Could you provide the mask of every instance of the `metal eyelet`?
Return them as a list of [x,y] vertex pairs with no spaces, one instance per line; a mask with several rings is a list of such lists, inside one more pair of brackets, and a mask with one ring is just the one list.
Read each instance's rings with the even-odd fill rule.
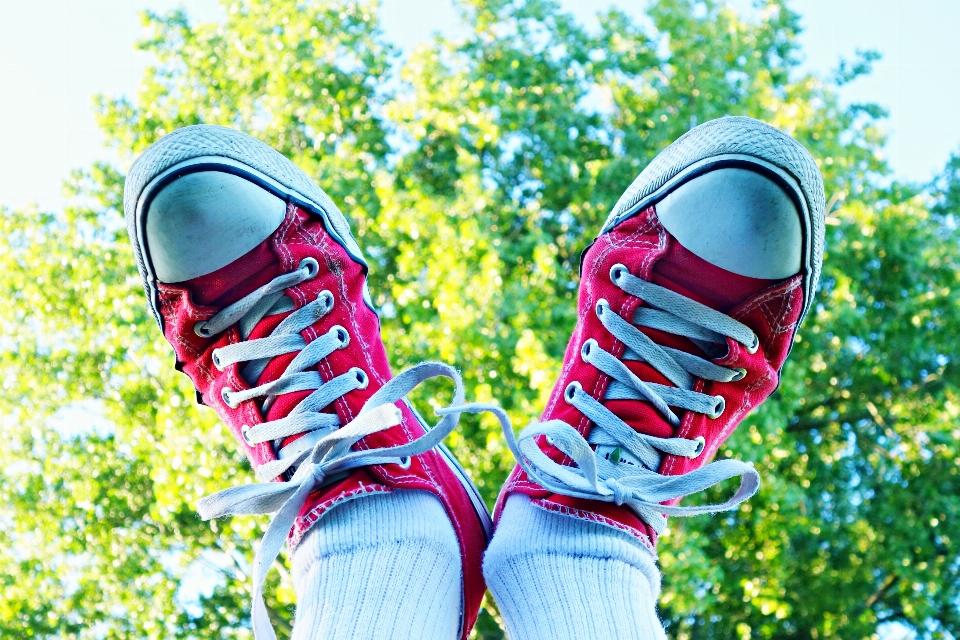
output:
[[343,327],[339,325],[336,325],[330,329],[328,333],[335,335],[340,342],[339,348],[345,348],[350,342],[350,336],[348,331]]
[[715,419],[721,416],[725,409],[725,400],[723,396],[718,395],[713,397],[717,400],[713,413],[707,414],[707,416],[712,419]]
[[577,393],[582,392],[582,385],[578,382],[571,382],[566,388],[564,392],[564,396],[565,400],[569,403],[576,397]]
[[241,436],[245,443],[249,446],[253,447],[256,444],[249,441],[248,434],[251,429],[251,427],[247,425],[242,425],[241,430]]
[[357,383],[360,385],[354,388],[363,389],[367,387],[369,383],[369,378],[365,372],[361,368],[354,367],[349,370],[356,376]]
[[194,324],[194,333],[198,336],[202,338],[209,338],[214,334],[206,329],[206,322],[202,321]]
[[234,409],[239,405],[233,403],[230,399],[230,395],[235,391],[228,387],[223,387],[221,390],[221,397],[223,401],[229,408]]
[[318,295],[317,300],[322,300],[323,298],[324,302],[320,311],[324,314],[328,313],[332,309],[334,305],[334,297],[332,293],[328,290],[324,290]]
[[616,283],[620,278],[629,273],[629,271],[625,265],[618,263],[612,267],[609,273],[612,282]]
[[594,347],[600,348],[597,341],[593,339],[588,339],[583,345],[581,349],[581,356],[583,360],[589,362],[589,358],[590,354]]
[[745,345],[746,349],[749,354],[754,354],[758,351],[760,344],[759,338],[755,333],[753,337],[754,341],[751,345]]
[[605,299],[601,299],[597,301],[595,309],[596,309],[596,316],[601,317],[605,312],[605,310],[609,308],[609,303]]
[[220,349],[215,349],[212,354],[212,360],[214,365],[221,373],[226,367],[222,365],[220,357]]
[[744,368],[735,368],[736,374],[731,380],[732,381],[739,381],[745,378],[747,374],[747,370]]
[[691,457],[692,460],[700,456],[703,452],[705,448],[705,439],[703,436],[699,436],[694,440],[698,446],[696,450]]
[[396,464],[403,469],[409,469],[412,463],[412,456],[405,456],[401,458],[399,463]]
[[307,279],[312,279],[319,273],[320,267],[318,261],[310,256],[302,260],[298,267],[298,271],[304,268],[308,268]]

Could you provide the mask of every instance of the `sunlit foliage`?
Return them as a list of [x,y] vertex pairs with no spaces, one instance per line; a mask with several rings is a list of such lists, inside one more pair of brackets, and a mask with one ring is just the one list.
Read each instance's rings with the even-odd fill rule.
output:
[[[804,75],[798,70],[797,17],[781,0],[770,0],[745,17],[714,1],[654,1],[642,25],[615,11],[600,15],[599,27],[588,31],[548,0],[460,2],[469,31],[461,40],[438,38],[402,58],[384,39],[373,2],[240,0],[226,3],[222,24],[192,24],[183,13],[147,15],[144,48],[156,57],[134,97],[97,102],[99,125],[124,159],[123,167],[96,165],[69,177],[70,205],[60,213],[3,210],[0,220],[0,365],[4,392],[0,398],[0,637],[131,638],[250,637],[246,616],[249,559],[266,519],[241,518],[203,524],[190,506],[197,497],[252,477],[210,409],[199,407],[146,309],[121,220],[122,175],[132,158],[165,133],[198,121],[235,126],[271,143],[309,172],[344,208],[372,266],[371,285],[392,362],[398,369],[423,359],[444,359],[462,368],[471,398],[501,402],[519,426],[536,417],[554,381],[574,317],[578,259],[621,192],[656,153],[696,123],[731,113],[763,118],[802,140],[820,161],[831,205],[822,289],[775,396],[744,423],[720,454],[755,461],[765,480],[760,494],[738,513],[673,523],[660,548],[666,579],[662,611],[672,638],[875,638],[883,623],[900,622],[933,639],[960,635],[960,462],[958,450],[960,306],[957,216],[960,212],[960,157],[928,187],[893,183],[883,158],[882,111],[874,105],[842,106],[835,88],[870,70],[871,53],[841,65],[833,79]],[[491,502],[512,463],[495,421],[466,418],[450,443]],[[277,627],[289,629],[293,598],[288,572],[279,562],[268,600]],[[492,606],[481,617],[477,637],[502,638]]]

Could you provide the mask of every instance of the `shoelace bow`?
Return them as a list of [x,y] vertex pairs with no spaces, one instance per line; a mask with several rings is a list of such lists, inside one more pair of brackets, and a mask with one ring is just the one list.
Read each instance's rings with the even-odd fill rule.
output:
[[[246,380],[257,380],[272,358],[299,351],[279,379],[244,391],[223,390],[224,401],[233,408],[243,401],[263,398],[264,413],[278,395],[307,390],[313,390],[285,417],[242,430],[248,444],[276,441],[301,433],[305,434],[277,451],[277,460],[264,464],[256,471],[261,483],[233,487],[206,497],[196,503],[203,520],[229,515],[255,515],[277,512],[263,537],[254,561],[253,582],[252,627],[257,640],[276,640],[263,598],[263,586],[268,570],[276,559],[308,495],[320,486],[346,476],[350,470],[363,466],[389,464],[409,465],[410,458],[435,448],[456,426],[461,413],[493,412],[504,421],[506,415],[495,406],[480,403],[464,404],[463,380],[455,369],[443,363],[421,363],[394,377],[370,397],[356,418],[341,427],[338,415],[318,412],[348,392],[368,385],[367,374],[357,367],[324,383],[317,370],[308,370],[335,351],[349,345],[349,333],[338,325],[307,345],[300,332],[330,312],[335,304],[332,293],[323,290],[315,301],[288,315],[267,338],[247,340],[254,326],[265,316],[292,310],[295,306],[284,291],[318,275],[319,263],[307,257],[296,271],[281,276],[222,310],[194,330],[207,338],[238,322],[242,341],[213,351],[214,364],[221,370],[234,363],[245,363],[241,372]],[[445,376],[454,382],[455,390],[452,404],[437,411],[440,421],[419,438],[400,446],[352,451],[351,447],[364,437],[401,424],[402,411],[394,404],[425,380]],[[285,482],[269,482],[292,469],[293,475]]]
[[[682,475],[667,476],[657,473],[663,453],[696,459],[704,449],[704,439],[660,438],[637,432],[611,411],[583,390],[580,384],[572,381],[564,392],[564,399],[591,420],[594,425],[587,440],[574,428],[560,419],[529,425],[517,437],[504,421],[504,432],[509,447],[528,476],[546,489],[559,494],[626,505],[659,533],[666,525],[666,516],[689,516],[731,510],[757,492],[760,477],[752,465],[736,460],[719,460]],[[745,346],[753,354],[759,346],[759,338],[747,326],[722,313],[679,294],[632,275],[623,264],[612,267],[610,277],[615,286],[647,303],[636,311],[631,322],[612,311],[606,300],[599,300],[594,310],[604,327],[627,347],[621,360],[600,347],[594,339],[587,340],[581,351],[581,358],[612,378],[603,400],[642,400],[650,402],[674,427],[681,422],[670,406],[718,417],[724,410],[724,398],[692,391],[696,378],[725,382],[742,379],[747,371],[722,367],[690,353],[659,345],[636,327],[643,326],[685,337],[708,352],[712,345],[726,345],[727,336]],[[742,479],[738,491],[724,503],[691,507],[665,506],[660,503],[702,491],[720,482],[738,476]],[[635,360],[647,362],[676,386],[671,386],[642,381],[622,361]],[[537,443],[538,436],[545,436],[548,442],[568,456],[577,466],[560,465],[543,453]],[[601,448],[611,453],[601,455]]]

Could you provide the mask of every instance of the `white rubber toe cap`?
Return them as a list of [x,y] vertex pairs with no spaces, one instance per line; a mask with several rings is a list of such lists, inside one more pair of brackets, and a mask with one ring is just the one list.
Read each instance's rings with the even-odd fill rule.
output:
[[253,249],[271,235],[283,221],[286,209],[285,201],[250,181],[232,174],[216,171],[201,171],[180,177],[164,187],[153,199],[146,214],[144,237],[157,280],[168,283],[181,282],[211,273],[233,262]]
[[776,183],[759,173],[741,168],[721,168],[696,177],[677,188],[656,204],[656,211],[662,225],[687,249],[710,263],[737,274],[756,278],[781,279],[800,273],[804,246],[800,213],[789,195]]

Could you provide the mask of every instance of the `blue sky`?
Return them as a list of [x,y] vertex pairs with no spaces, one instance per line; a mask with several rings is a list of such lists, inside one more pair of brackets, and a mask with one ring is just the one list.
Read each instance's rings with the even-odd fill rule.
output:
[[[216,19],[220,12],[215,0],[0,0],[0,205],[20,206],[33,201],[50,210],[61,206],[60,184],[69,170],[99,158],[111,159],[91,116],[91,98],[95,93],[132,94],[148,58],[132,46],[141,35],[138,14],[144,7],[162,11],[183,4],[196,19]],[[856,48],[877,49],[885,55],[871,76],[844,88],[842,95],[847,102],[877,102],[889,109],[891,115],[885,124],[891,138],[886,153],[898,177],[926,181],[944,164],[950,152],[960,150],[960,24],[960,0],[793,0],[792,5],[803,16],[806,68],[823,74],[834,68],[840,56],[852,56]],[[457,32],[457,16],[449,0],[383,0],[382,15],[388,36],[406,50],[429,38],[434,31]],[[588,22],[596,11],[614,4],[639,16],[646,0],[562,0],[563,6]],[[751,0],[730,0],[737,9],[749,10]]]

